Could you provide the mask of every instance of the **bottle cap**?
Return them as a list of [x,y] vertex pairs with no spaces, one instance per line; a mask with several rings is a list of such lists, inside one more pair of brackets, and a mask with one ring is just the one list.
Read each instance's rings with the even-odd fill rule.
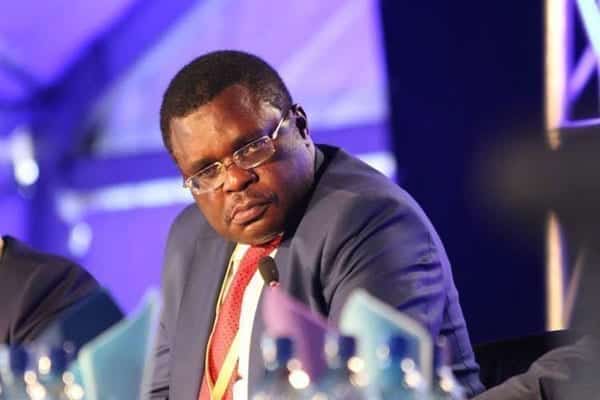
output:
[[27,369],[29,361],[29,355],[25,348],[20,346],[10,347],[10,351],[9,362],[10,368],[13,373],[20,373],[18,374],[24,373]]
[[67,369],[68,361],[68,355],[66,351],[61,347],[55,347],[50,350],[49,355],[51,362],[51,371],[54,373],[61,374]]
[[282,336],[277,338],[265,337],[262,342],[262,351],[265,362],[271,363],[276,362],[279,364],[284,364],[292,358],[294,351],[293,342],[291,338]]
[[395,361],[400,361],[406,357],[407,350],[407,344],[406,339],[402,336],[393,336],[387,341],[388,358]]
[[342,335],[336,334],[332,334],[327,336],[325,344],[325,352],[327,360],[336,360],[344,362],[348,360],[356,354],[356,339],[352,336]]

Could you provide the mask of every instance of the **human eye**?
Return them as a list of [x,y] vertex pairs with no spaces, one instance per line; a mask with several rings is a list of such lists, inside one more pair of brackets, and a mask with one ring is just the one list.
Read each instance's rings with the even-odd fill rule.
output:
[[265,143],[269,140],[267,137],[263,137],[250,143],[239,149],[236,155],[241,158],[245,158],[251,156],[256,153],[261,151],[264,147]]
[[219,176],[220,172],[221,169],[219,164],[218,163],[214,163],[204,168],[200,171],[199,171],[197,175],[199,179],[208,180],[213,179]]

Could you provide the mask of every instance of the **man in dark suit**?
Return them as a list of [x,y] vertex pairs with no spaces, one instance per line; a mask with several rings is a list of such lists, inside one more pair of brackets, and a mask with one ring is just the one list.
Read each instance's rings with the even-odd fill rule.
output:
[[[349,293],[361,287],[425,325],[434,339],[444,336],[451,347],[453,370],[471,396],[482,389],[447,256],[433,226],[411,197],[381,174],[340,149],[314,144],[309,134],[306,114],[293,100],[278,74],[261,59],[243,52],[223,51],[206,54],[186,66],[174,77],[164,95],[161,111],[161,128],[165,145],[177,164],[197,205],[186,208],[175,220],[168,239],[163,276],[164,303],[156,352],[151,398],[184,400],[245,398],[259,380],[262,370],[258,346],[263,330],[263,321],[256,317],[262,284],[253,269],[245,270],[251,251],[274,255],[283,290],[335,324]],[[227,357],[234,359],[233,369]]]
[[71,307],[77,304],[98,289],[98,284],[90,274],[79,266],[64,258],[38,252],[10,236],[2,236],[0,240],[0,342],[9,345],[31,343],[54,321]]

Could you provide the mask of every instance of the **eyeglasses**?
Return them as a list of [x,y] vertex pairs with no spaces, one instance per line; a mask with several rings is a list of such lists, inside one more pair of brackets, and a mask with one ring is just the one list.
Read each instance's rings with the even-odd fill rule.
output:
[[[289,110],[279,121],[273,132],[268,135],[259,138],[241,147],[234,152],[231,157],[234,164],[238,167],[247,170],[257,167],[267,161],[276,151],[274,142],[278,137],[280,129],[283,124],[287,119],[289,115]],[[197,195],[216,190],[223,185],[226,179],[226,171],[231,164],[227,165],[222,161],[216,161],[184,180],[184,187],[190,189],[193,194]]]

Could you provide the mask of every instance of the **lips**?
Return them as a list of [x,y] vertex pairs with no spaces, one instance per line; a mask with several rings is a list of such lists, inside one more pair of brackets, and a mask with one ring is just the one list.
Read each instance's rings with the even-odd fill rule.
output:
[[263,216],[269,206],[269,202],[263,201],[254,201],[243,204],[239,204],[235,206],[231,214],[231,222],[235,224],[242,225],[246,225],[257,220]]

